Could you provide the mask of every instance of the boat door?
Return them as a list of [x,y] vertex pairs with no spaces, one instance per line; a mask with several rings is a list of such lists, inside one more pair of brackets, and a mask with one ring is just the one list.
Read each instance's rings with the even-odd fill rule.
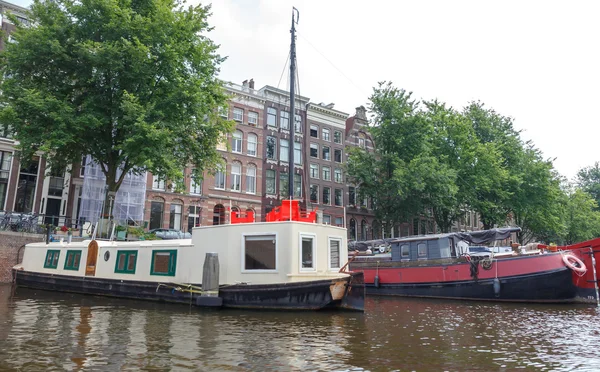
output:
[[88,246],[87,258],[86,263],[86,270],[85,275],[88,276],[95,276],[96,267],[98,252],[98,244],[96,240],[92,240]]

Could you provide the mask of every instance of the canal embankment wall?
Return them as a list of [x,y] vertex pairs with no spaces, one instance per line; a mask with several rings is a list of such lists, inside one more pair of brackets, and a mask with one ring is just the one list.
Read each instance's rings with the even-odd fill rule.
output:
[[0,283],[12,283],[12,267],[22,261],[24,249],[24,245],[30,243],[43,241],[44,235],[7,231],[0,231]]

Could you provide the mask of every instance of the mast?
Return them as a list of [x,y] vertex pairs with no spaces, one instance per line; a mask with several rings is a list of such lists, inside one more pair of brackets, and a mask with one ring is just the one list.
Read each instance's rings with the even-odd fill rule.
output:
[[295,24],[297,24],[299,17],[299,11],[293,6],[291,29],[290,66],[290,111],[291,121],[290,125],[289,154],[289,177],[288,184],[289,199],[294,200],[294,173],[295,167],[294,160],[295,138],[295,75],[296,65]]

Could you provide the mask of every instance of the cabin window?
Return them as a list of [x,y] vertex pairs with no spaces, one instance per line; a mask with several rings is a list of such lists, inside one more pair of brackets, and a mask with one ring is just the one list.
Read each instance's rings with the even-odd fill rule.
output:
[[300,234],[300,245],[301,243],[300,256],[301,264],[300,271],[314,271],[316,267],[315,262],[315,235],[308,235]]
[[135,274],[136,265],[137,257],[137,251],[118,251],[117,256],[115,269],[115,273],[120,273]]
[[276,260],[277,256],[276,247],[276,235],[249,235],[244,237],[244,270],[276,270]]
[[444,239],[439,241],[440,249],[440,257],[442,258],[446,258],[451,257],[450,242],[450,240],[448,239]]
[[420,243],[417,245],[418,257],[419,259],[423,258],[427,258],[428,251],[427,248],[427,244],[425,243]]
[[410,249],[408,244],[404,244],[400,246],[401,258],[403,260],[410,260]]
[[338,269],[341,267],[340,256],[341,239],[337,238],[329,238],[329,268],[332,269]]
[[48,250],[47,252],[46,259],[44,264],[44,268],[49,268],[56,269],[58,265],[58,261],[60,253],[60,251],[58,250]]
[[79,270],[81,255],[81,250],[68,250],[67,253],[64,268],[66,270],[75,270],[75,271]]
[[174,276],[176,271],[177,251],[175,250],[153,250],[152,252],[151,275]]

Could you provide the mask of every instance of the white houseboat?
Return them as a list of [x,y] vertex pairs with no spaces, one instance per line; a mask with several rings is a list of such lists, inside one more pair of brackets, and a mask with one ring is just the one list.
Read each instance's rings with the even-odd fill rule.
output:
[[[248,222],[195,228],[190,239],[123,242],[119,241],[99,241],[35,243],[26,245],[22,263],[14,267],[17,285],[30,288],[191,304],[243,308],[306,310],[336,308],[363,311],[365,293],[362,273],[343,272],[348,256],[346,228],[314,223],[314,213],[301,218],[298,203],[294,200],[291,216],[288,208],[274,209],[270,222],[250,222],[255,218],[251,215],[241,218],[234,214],[233,222]],[[202,287],[203,280],[215,281],[214,288]],[[218,262],[208,269],[205,261],[218,257]]]

